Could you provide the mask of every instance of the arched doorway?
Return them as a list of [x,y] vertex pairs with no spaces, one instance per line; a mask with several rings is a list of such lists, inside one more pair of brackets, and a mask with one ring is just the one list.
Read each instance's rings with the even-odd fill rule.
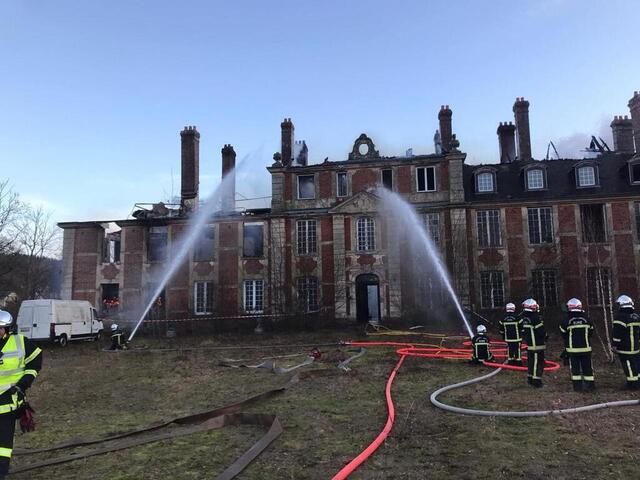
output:
[[357,321],[364,323],[368,322],[377,323],[380,321],[380,310],[379,279],[375,274],[361,274],[356,279],[356,313]]

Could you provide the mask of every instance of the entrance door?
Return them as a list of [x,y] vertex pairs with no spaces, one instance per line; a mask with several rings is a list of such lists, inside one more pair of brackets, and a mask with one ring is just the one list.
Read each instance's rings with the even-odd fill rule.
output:
[[364,274],[356,277],[356,314],[358,322],[367,323],[365,322],[379,323],[380,319],[379,281],[377,276],[373,274]]

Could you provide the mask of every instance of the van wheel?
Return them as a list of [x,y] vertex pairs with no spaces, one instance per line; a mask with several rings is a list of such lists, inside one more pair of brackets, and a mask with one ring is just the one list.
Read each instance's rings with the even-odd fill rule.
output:
[[59,345],[62,347],[66,347],[68,343],[68,339],[66,334],[62,334],[59,338]]

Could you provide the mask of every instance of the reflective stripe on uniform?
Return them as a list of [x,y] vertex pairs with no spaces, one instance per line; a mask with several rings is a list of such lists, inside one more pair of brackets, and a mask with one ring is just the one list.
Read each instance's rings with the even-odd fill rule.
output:
[[583,376],[581,375],[571,375],[571,380],[574,381],[578,381],[583,379]]
[[24,375],[32,375],[34,378],[37,377],[38,373],[36,370],[30,369],[25,369],[24,371]]
[[12,449],[8,448],[0,447],[0,457],[11,458],[12,454]]
[[41,349],[37,347],[32,353],[32,354],[27,357],[24,362],[26,364],[30,363],[30,362],[38,356],[42,351]]
[[585,381],[589,381],[593,382],[594,380],[594,376],[583,376],[583,378]]

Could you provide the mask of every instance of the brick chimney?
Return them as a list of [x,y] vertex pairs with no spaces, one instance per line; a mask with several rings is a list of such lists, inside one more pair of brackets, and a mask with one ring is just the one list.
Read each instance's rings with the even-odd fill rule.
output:
[[500,163],[510,163],[516,160],[515,132],[516,128],[512,122],[500,122],[500,123],[497,129],[497,133],[499,141],[500,157]]
[[294,126],[290,118],[285,118],[281,124],[281,146],[282,164],[285,166],[291,166],[293,158],[294,136]]
[[199,180],[199,143],[200,135],[195,126],[187,126],[180,132],[181,140],[181,208],[185,211],[193,211],[197,206],[198,202]]
[[627,117],[629,116],[615,116],[610,125],[612,130],[614,150],[620,153],[634,153],[634,144],[632,120]]
[[518,147],[517,156],[518,160],[526,161],[532,159],[531,150],[530,130],[529,121],[529,102],[524,99],[524,97],[518,97],[513,105],[513,109],[515,120],[515,126],[517,134],[517,143]]
[[446,153],[450,150],[450,144],[452,136],[452,111],[449,107],[449,105],[442,105],[438,114],[439,123],[440,129],[441,145],[442,151]]
[[633,135],[635,143],[635,152],[640,154],[640,92],[635,91],[633,97],[629,101],[628,106],[630,110],[633,129]]
[[[236,153],[232,145],[228,144],[225,144],[221,151],[222,155],[222,171],[223,189],[221,193],[221,207],[223,211],[235,211],[235,167]],[[230,175],[231,177],[225,183],[225,179]]]

